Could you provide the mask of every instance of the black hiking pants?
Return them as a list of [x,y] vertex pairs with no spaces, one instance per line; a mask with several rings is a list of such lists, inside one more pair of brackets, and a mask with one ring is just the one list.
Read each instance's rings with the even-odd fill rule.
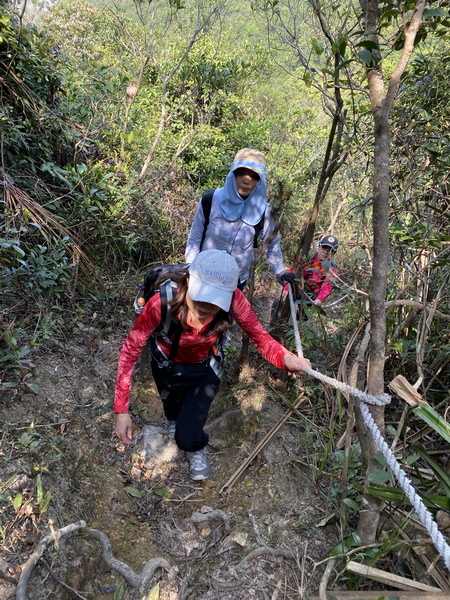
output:
[[209,360],[198,363],[187,364],[175,363],[168,367],[160,367],[153,357],[151,363],[152,373],[163,405],[164,413],[167,419],[177,421],[175,440],[180,449],[186,451],[198,451],[207,445],[209,437],[203,430],[211,404],[220,387],[220,380],[209,364]]

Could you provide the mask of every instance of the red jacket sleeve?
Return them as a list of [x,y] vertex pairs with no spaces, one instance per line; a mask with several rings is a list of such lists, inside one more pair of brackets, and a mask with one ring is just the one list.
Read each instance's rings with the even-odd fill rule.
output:
[[260,323],[248,300],[241,290],[237,289],[234,294],[232,304],[232,309],[235,320],[248,336],[262,357],[275,366],[281,369],[286,370],[284,363],[284,355],[290,352],[272,337],[269,334]]
[[[119,358],[113,409],[116,413],[128,413],[133,371],[137,361],[148,339],[160,322],[161,318],[160,297],[159,292],[149,300],[135,322],[122,347]],[[236,290],[234,294],[231,308],[236,321],[249,337],[263,358],[278,368],[286,370],[284,363],[284,356],[288,351],[278,342],[270,336],[260,323],[249,302],[245,296],[240,290]]]
[[117,413],[128,413],[130,392],[133,372],[137,361],[150,335],[159,324],[161,319],[161,307],[160,294],[156,293],[146,304],[142,312],[137,318],[121,349],[118,365],[118,369],[115,390],[115,398],[113,407],[113,411]]

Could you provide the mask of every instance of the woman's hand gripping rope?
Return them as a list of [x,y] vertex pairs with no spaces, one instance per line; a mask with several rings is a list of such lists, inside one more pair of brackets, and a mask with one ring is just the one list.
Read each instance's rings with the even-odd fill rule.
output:
[[284,357],[284,364],[287,370],[303,376],[307,374],[305,369],[311,369],[311,364],[309,360],[303,357],[296,356],[296,355],[291,353],[287,353]]

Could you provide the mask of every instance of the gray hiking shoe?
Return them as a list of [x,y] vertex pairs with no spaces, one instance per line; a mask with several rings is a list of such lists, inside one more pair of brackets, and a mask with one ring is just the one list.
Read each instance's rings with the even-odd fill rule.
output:
[[170,420],[166,419],[165,427],[166,433],[170,436],[174,437],[175,436],[176,426],[177,421],[175,420]]
[[211,469],[209,464],[207,447],[205,447],[199,451],[191,452],[186,452],[186,455],[189,461],[189,471],[191,479],[195,481],[207,479],[211,473]]

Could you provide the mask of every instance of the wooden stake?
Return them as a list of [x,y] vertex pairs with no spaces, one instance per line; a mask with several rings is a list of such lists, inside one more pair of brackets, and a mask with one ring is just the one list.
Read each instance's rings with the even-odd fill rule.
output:
[[421,396],[413,386],[408,382],[404,376],[398,374],[389,384],[390,389],[395,392],[398,396],[407,402],[410,406],[416,406],[420,402],[426,403]]
[[[345,568],[352,573],[358,574],[383,583],[398,589],[405,590],[416,591],[418,590],[426,592],[440,592],[442,591],[438,588],[387,572],[376,568],[370,567],[354,561],[349,561]],[[395,596],[396,592],[389,592],[389,595]]]
[[[342,592],[338,591],[327,591],[326,596],[327,600],[448,600],[449,597],[447,593],[441,592],[413,592],[386,590],[376,590],[374,591],[346,591]],[[320,597],[306,591],[305,596],[308,600],[320,600]]]

